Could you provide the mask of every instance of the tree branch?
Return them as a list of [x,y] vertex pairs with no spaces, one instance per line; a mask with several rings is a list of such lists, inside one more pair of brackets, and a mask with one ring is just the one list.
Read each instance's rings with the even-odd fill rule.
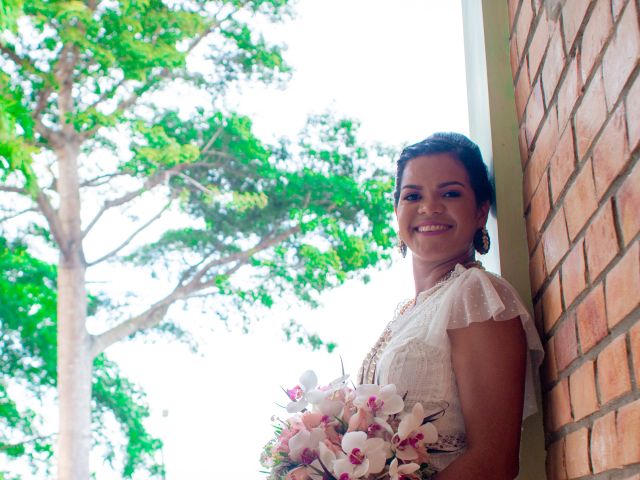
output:
[[31,73],[40,75],[41,73],[29,59],[24,57],[19,56],[15,50],[6,44],[0,44],[0,52],[6,55],[15,65],[23,68]]
[[19,187],[15,187],[0,185],[0,191],[22,194],[23,195],[27,195],[27,191],[23,188]]
[[19,212],[0,218],[0,223],[4,223],[4,222],[12,219],[27,213],[36,211],[36,209],[34,208],[29,208]]
[[155,326],[163,320],[171,305],[177,301],[189,298],[195,293],[212,286],[216,278],[202,281],[202,277],[213,267],[225,263],[238,262],[222,274],[230,275],[246,264],[251,256],[274,245],[283,241],[290,236],[300,231],[300,226],[294,226],[279,234],[272,237],[265,238],[254,247],[244,252],[240,252],[208,263],[186,284],[180,284],[169,294],[154,304],[144,312],[121,323],[97,336],[92,336],[91,356],[96,356],[109,346],[132,335],[138,331]]
[[[216,168],[220,166],[220,163],[204,162],[196,162],[194,163],[177,165],[167,170],[160,171],[148,178],[142,187],[134,191],[127,193],[116,199],[106,201],[96,215],[82,233],[83,239],[106,211],[115,207],[120,206],[133,200],[141,195],[146,191],[151,190],[171,177],[178,174],[185,169],[197,167],[203,167]],[[96,179],[91,180],[82,184],[81,186],[86,186],[90,183],[101,177],[96,177]],[[115,176],[119,174],[109,174]]]
[[66,244],[60,219],[56,210],[52,206],[49,199],[43,191],[38,190],[35,200],[40,210],[46,219],[53,237],[63,254],[68,254],[68,247]]
[[129,244],[138,234],[144,230],[161,216],[170,206],[172,202],[170,200],[165,207],[154,216],[150,219],[144,224],[133,232],[130,236],[117,247],[108,253],[94,261],[88,263],[87,267],[93,266],[106,260],[115,255]]
[[118,198],[105,201],[103,205],[96,215],[82,233],[82,239],[86,236],[105,212],[110,209],[127,203],[143,194],[144,192],[152,189],[164,180],[166,172],[160,172],[150,177],[149,177],[142,187],[134,191],[129,192]]

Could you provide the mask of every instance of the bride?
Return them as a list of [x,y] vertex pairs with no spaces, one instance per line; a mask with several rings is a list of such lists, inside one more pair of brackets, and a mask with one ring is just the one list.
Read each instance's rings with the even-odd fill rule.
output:
[[491,245],[485,225],[493,196],[493,189],[478,147],[462,134],[438,133],[404,149],[397,163],[394,203],[399,231],[400,249],[404,256],[409,249],[412,254],[415,297],[401,305],[360,369],[359,383],[395,384],[399,393],[406,395],[405,404],[409,411],[416,402],[422,402],[426,413],[444,408],[444,414],[434,422],[439,432],[438,442],[429,446],[445,453],[433,454],[430,459],[438,473],[437,479],[512,479],[518,475],[521,421],[536,410],[534,385],[543,350],[531,317],[513,287],[499,276],[486,272],[475,258],[475,250],[484,255]]

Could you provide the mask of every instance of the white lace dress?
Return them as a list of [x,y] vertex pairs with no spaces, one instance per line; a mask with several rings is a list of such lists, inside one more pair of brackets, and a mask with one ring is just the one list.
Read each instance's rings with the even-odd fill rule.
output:
[[464,422],[451,359],[451,345],[446,330],[465,327],[471,323],[489,320],[504,321],[520,316],[527,339],[528,351],[523,419],[536,412],[536,402],[534,386],[537,382],[537,374],[543,355],[543,348],[531,317],[514,288],[505,280],[480,268],[466,268],[458,264],[448,279],[430,289],[419,294],[412,308],[398,307],[393,319],[370,354],[363,363],[358,379],[360,383],[395,384],[400,395],[406,394],[406,410],[410,410],[416,402],[422,402],[427,414],[446,406],[446,412],[433,423],[438,427],[439,443],[430,446],[452,453],[441,453],[432,456],[433,465],[439,472],[466,450]]

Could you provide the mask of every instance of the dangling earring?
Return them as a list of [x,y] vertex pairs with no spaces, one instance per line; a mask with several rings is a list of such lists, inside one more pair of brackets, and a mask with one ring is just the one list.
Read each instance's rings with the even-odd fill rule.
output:
[[483,255],[489,251],[491,242],[490,243],[490,238],[486,227],[481,227],[483,228],[477,230],[474,236],[473,243],[476,250],[479,253]]
[[398,250],[404,259],[406,257],[407,251],[407,246],[405,242],[401,239],[399,239],[398,242],[397,246]]

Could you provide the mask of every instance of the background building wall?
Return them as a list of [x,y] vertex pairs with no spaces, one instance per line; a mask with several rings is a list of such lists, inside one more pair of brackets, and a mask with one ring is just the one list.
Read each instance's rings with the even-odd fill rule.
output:
[[542,374],[547,476],[551,479],[576,478],[640,478],[640,243],[638,233],[640,229],[640,82],[638,63],[640,56],[639,6],[637,0],[508,0],[510,29],[509,44],[518,119],[520,153],[524,175],[523,196],[530,261],[531,290],[535,313],[547,354]]

